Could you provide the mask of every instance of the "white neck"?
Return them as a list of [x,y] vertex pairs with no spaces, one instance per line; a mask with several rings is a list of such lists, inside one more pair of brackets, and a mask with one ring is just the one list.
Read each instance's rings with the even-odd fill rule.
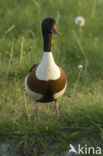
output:
[[44,52],[43,57],[41,63],[47,65],[51,66],[51,65],[55,64],[55,63],[52,52]]
[[36,71],[36,75],[38,79],[43,80],[55,80],[59,78],[60,76],[60,72],[59,68],[55,63],[52,52],[44,52],[42,60],[38,67]]

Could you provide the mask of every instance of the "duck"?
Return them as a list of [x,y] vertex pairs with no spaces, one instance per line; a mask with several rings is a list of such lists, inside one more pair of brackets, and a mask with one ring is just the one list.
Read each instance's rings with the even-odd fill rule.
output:
[[59,104],[58,100],[64,93],[66,89],[67,83],[66,75],[62,68],[55,63],[53,55],[51,48],[52,34],[59,35],[61,34],[57,31],[56,24],[56,23],[54,19],[50,17],[46,17],[42,22],[41,25],[43,40],[43,48],[44,46],[43,52],[44,50],[41,62],[37,64],[33,65],[25,79],[25,88],[26,94],[30,96],[34,103],[36,108],[37,120],[40,120],[39,113],[39,103],[47,103],[54,102],[54,104],[56,112],[56,119],[58,119],[58,110]]

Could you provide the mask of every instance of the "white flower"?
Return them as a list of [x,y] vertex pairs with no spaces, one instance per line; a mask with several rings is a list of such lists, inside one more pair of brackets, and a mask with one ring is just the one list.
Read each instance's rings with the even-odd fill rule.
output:
[[75,18],[75,24],[82,27],[83,26],[85,25],[85,19],[81,16],[79,16]]
[[78,69],[81,70],[83,69],[83,65],[78,65]]

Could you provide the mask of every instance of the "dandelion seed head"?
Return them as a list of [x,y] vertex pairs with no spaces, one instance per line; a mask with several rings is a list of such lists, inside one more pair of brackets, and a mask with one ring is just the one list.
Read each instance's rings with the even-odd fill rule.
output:
[[75,24],[82,27],[83,26],[85,25],[85,19],[81,16],[79,16],[75,18]]
[[78,69],[81,70],[83,69],[83,65],[78,65]]

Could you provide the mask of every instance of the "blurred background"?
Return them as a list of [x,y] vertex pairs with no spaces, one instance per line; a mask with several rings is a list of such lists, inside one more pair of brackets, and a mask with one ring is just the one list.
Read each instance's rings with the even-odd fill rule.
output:
[[[50,156],[59,153],[59,155],[64,151],[69,149],[69,143],[75,143],[87,144],[97,146],[97,145],[102,146],[103,138],[103,16],[103,0],[67,0],[69,1],[61,0],[8,0],[0,0],[0,137],[3,142],[10,143],[12,146],[11,152],[14,152],[14,156],[15,156],[18,149],[24,156],[33,155],[40,155],[45,153]],[[68,83],[66,93],[60,100],[60,116],[62,119],[58,121],[54,121],[54,112],[53,103],[47,104],[41,104],[40,108],[41,116],[43,122],[37,123],[35,119],[35,108],[31,100],[25,95],[24,82],[26,76],[33,65],[41,61],[43,53],[43,42],[41,30],[41,21],[47,17],[52,17],[56,20],[57,30],[63,35],[59,36],[53,36],[52,41],[52,50],[55,61],[58,64],[63,68],[67,76]],[[75,17],[82,16],[85,21],[85,25],[81,27],[75,24]],[[82,65],[82,71],[77,65]]]

